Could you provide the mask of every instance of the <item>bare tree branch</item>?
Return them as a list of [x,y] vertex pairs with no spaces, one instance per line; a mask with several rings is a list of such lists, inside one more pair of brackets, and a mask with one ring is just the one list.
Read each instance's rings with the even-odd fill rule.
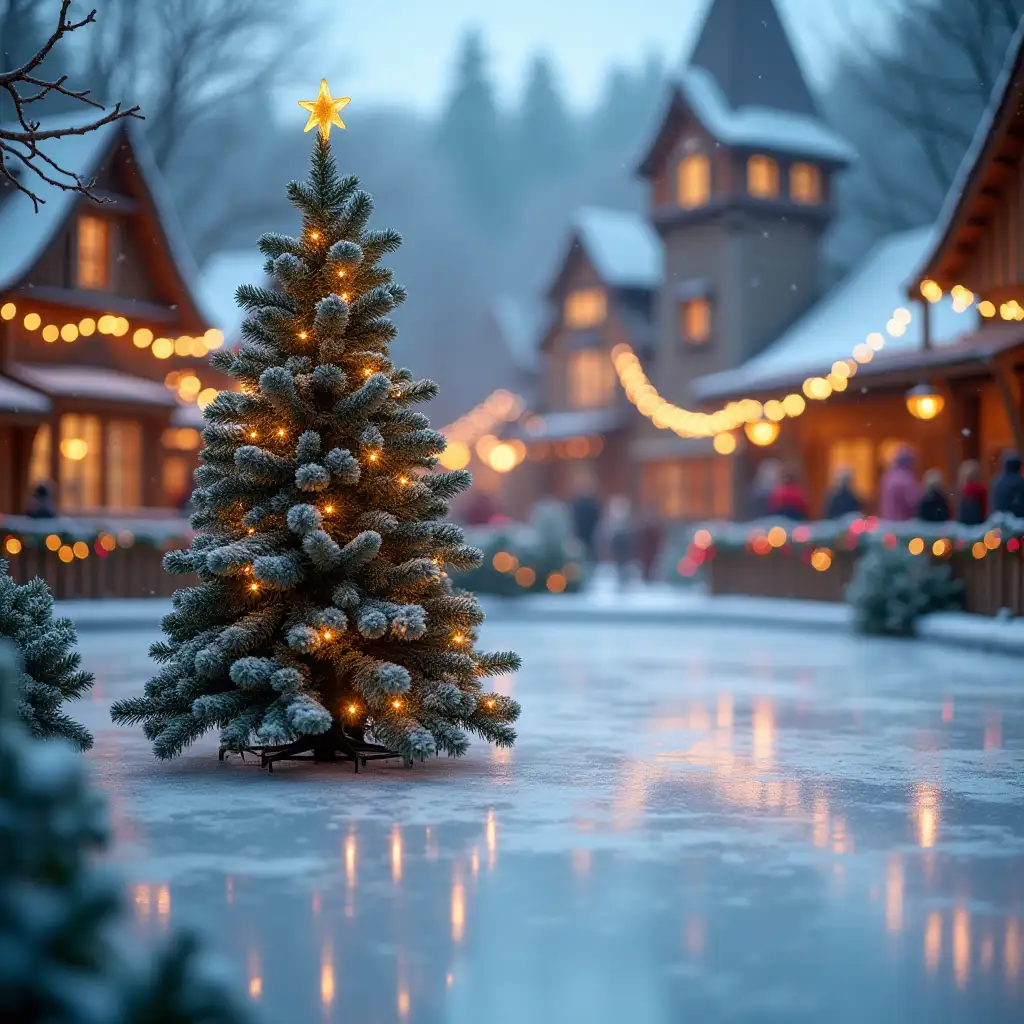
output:
[[[88,134],[116,121],[131,117],[141,118],[139,106],[123,109],[120,102],[110,111],[83,125],[42,130],[40,122],[32,119],[24,108],[54,93],[79,101],[100,111],[106,110],[103,105],[90,97],[88,89],[78,91],[66,88],[67,75],[51,80],[33,74],[64,36],[95,22],[95,9],[79,21],[69,20],[68,16],[71,0],[62,0],[57,26],[41,47],[22,65],[0,74],[0,88],[12,98],[19,128],[7,128],[0,124],[0,179],[7,182],[30,199],[36,212],[45,200],[8,166],[9,161],[16,160],[40,181],[63,191],[77,192],[95,201],[100,201],[91,191],[92,183],[84,180],[77,174],[64,168],[52,157],[40,150],[40,142]],[[29,95],[23,95],[22,90],[27,86],[38,90]]]

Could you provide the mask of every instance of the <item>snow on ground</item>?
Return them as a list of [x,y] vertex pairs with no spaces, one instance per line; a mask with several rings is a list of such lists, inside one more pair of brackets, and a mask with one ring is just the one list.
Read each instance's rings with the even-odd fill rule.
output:
[[476,745],[464,761],[434,760],[414,768],[287,765],[271,776],[235,759],[219,764],[213,736],[170,765],[153,761],[142,734],[105,725],[109,701],[141,689],[151,633],[85,633],[81,647],[98,685],[75,712],[98,733],[90,761],[113,806],[117,859],[128,874],[138,930],[153,934],[184,921],[199,925],[268,1021],[572,1022],[708,1022],[1012,1021],[1024,1012],[1024,703],[1018,660],[831,632],[695,625],[538,624],[507,619],[486,626],[486,645],[519,649],[525,668],[499,684],[524,704],[519,743],[511,753]]

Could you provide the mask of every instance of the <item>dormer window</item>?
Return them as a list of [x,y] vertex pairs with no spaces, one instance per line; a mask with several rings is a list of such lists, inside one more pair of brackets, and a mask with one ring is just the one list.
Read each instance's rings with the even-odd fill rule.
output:
[[594,348],[587,348],[570,353],[568,365],[568,395],[569,405],[574,408],[594,408],[608,405],[613,397],[615,384],[614,377],[614,369],[609,355],[605,350]]
[[752,197],[765,199],[776,198],[779,194],[779,170],[778,163],[772,158],[762,154],[754,154],[749,157],[747,163],[747,192]]
[[816,205],[822,203],[822,185],[820,169],[815,165],[803,162],[797,162],[792,165],[789,172],[789,185],[790,197],[794,202],[805,205]]
[[709,202],[711,193],[711,172],[709,159],[705,153],[690,153],[681,160],[678,166],[677,195],[679,206],[685,209],[691,209],[705,205]]
[[566,326],[572,329],[585,329],[598,326],[605,321],[607,314],[607,304],[606,295],[603,289],[595,287],[575,290],[566,296],[564,304],[564,318]]
[[103,290],[108,288],[110,283],[110,245],[111,227],[109,219],[85,213],[77,219],[77,282],[79,287],[92,290]]
[[680,330],[683,342],[690,345],[702,345],[710,339],[711,331],[711,306],[709,298],[702,296],[685,299],[679,304],[680,316]]

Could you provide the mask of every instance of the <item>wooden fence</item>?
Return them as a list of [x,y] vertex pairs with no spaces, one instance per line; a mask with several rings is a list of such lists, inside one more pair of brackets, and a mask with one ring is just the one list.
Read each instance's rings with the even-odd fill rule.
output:
[[[844,601],[844,590],[852,577],[858,554],[852,551],[836,550],[827,571],[819,571],[800,557],[776,552],[761,556],[745,549],[718,548],[704,566],[711,593],[831,601]],[[969,550],[959,551],[945,559],[952,567],[953,575],[964,584],[965,611],[992,617],[1006,609],[1015,616],[1024,615],[1024,561],[1020,550],[1012,552],[1002,547],[976,559]]]

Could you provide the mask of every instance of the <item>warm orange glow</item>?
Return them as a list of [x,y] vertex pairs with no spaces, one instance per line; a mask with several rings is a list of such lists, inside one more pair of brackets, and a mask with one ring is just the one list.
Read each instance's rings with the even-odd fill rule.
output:
[[830,817],[827,797],[823,795],[815,798],[812,811],[812,841],[816,848],[827,848],[830,835]]
[[391,834],[391,861],[393,882],[397,883],[401,881],[402,873],[402,862],[403,854],[401,833],[398,826],[393,826]]
[[819,548],[814,551],[811,556],[811,564],[814,569],[821,572],[827,571],[831,566],[833,557],[832,552],[826,548]]
[[322,1005],[326,1007],[332,1004],[335,993],[335,986],[334,969],[332,959],[332,955],[329,945],[325,948],[321,966],[320,983],[320,992]]
[[493,809],[489,809],[488,812],[485,833],[488,852],[488,870],[494,870],[496,859],[496,850],[497,846],[496,831],[496,823]]
[[552,593],[561,593],[565,591],[567,583],[564,575],[559,573],[553,573],[548,576],[546,585],[548,590]]
[[464,937],[465,929],[465,896],[463,883],[457,875],[453,883],[451,901],[451,916],[452,940],[456,943],[461,943]]
[[465,642],[465,637],[461,634],[454,634],[452,638],[453,643],[459,645]]
[[326,514],[331,514],[334,510],[333,505],[328,505],[323,508],[323,512]]
[[520,567],[516,572],[514,577],[517,584],[525,588],[532,587],[536,580],[536,571],[529,567]]
[[254,582],[254,583],[250,584],[249,587],[250,591],[254,592],[259,590],[259,584]]
[[1020,975],[1022,955],[1021,932],[1021,920],[1016,917],[1008,917],[1006,922],[1003,947],[1004,951],[1004,970],[1006,982],[1010,985],[1015,985]]
[[57,551],[62,545],[62,541],[59,535],[55,534],[51,534],[46,537],[45,545],[49,551]]
[[920,283],[920,290],[921,294],[928,302],[933,303],[937,302],[943,297],[943,289],[934,280],[926,279]]
[[714,450],[721,455],[728,455],[735,451],[737,444],[735,437],[730,433],[719,433],[714,436],[713,441]]
[[165,885],[160,885],[157,890],[156,903],[157,913],[159,917],[169,917],[171,910],[171,897],[169,887]]
[[928,971],[933,974],[937,969],[941,960],[942,934],[942,919],[939,911],[931,911],[928,915],[925,926],[924,943],[925,964]]
[[496,701],[492,698],[486,700],[486,706],[492,710],[495,706]]
[[72,547],[73,554],[79,559],[84,559],[88,557],[90,550],[88,544],[83,541],[76,541]]
[[910,540],[908,544],[908,550],[911,555],[919,555],[924,552],[925,544],[923,539],[918,537]]
[[396,709],[400,709],[402,705],[401,700],[397,699],[392,701],[392,707]]
[[33,331],[38,329],[41,323],[41,317],[36,313],[29,313],[24,317],[23,324],[26,329],[30,331]]
[[368,460],[371,462],[376,462],[378,459],[378,454],[375,452],[371,452],[368,456]]
[[286,434],[286,432],[284,428],[278,428],[277,432],[277,436],[283,438]]
[[0,306],[0,319],[7,321],[11,320],[16,314],[17,310],[15,304],[10,302],[7,302]]
[[915,418],[926,421],[936,418],[942,411],[945,404],[945,398],[928,385],[920,385],[907,392],[905,400],[907,409]]
[[953,956],[954,976],[957,987],[963,989],[969,980],[971,965],[971,951],[970,922],[968,912],[965,907],[959,906],[954,910],[953,921]]
[[309,334],[305,331],[300,331],[298,337],[299,335],[300,340],[307,340]]
[[939,791],[933,784],[923,783],[914,788],[914,804],[917,821],[918,845],[922,848],[931,848],[935,845],[940,820]]
[[323,639],[326,641],[331,641],[333,634],[328,630],[323,632]]
[[787,542],[787,534],[785,528],[778,526],[774,526],[767,532],[767,540],[771,547],[776,548],[782,547]]
[[441,466],[447,470],[456,470],[465,468],[470,463],[471,455],[469,447],[463,442],[449,440],[445,451],[439,455],[438,460]]
[[73,549],[67,545],[62,545],[58,550],[57,554],[59,559],[66,564],[72,562],[74,559]]
[[902,930],[903,926],[904,896],[904,875],[902,862],[899,855],[893,855],[888,862],[886,885],[886,927],[889,932],[898,932]]
[[771,419],[767,419],[746,424],[744,430],[748,439],[752,444],[762,447],[770,446],[779,436],[780,428],[778,423]]
[[344,851],[346,875],[347,884],[349,889],[354,888],[356,883],[356,865],[357,847],[355,835],[350,834],[346,837]]
[[18,555],[22,550],[23,546],[21,541],[17,538],[13,536],[8,536],[5,541],[5,551],[11,555]]
[[507,473],[517,465],[516,449],[509,443],[501,442],[491,448],[488,460],[491,468],[500,473]]
[[771,762],[775,738],[774,710],[771,701],[766,698],[758,698],[755,702],[753,713],[753,751],[755,759],[764,762]]
[[507,552],[499,551],[493,556],[492,563],[493,567],[498,571],[504,573],[514,571],[518,566],[518,559]]

